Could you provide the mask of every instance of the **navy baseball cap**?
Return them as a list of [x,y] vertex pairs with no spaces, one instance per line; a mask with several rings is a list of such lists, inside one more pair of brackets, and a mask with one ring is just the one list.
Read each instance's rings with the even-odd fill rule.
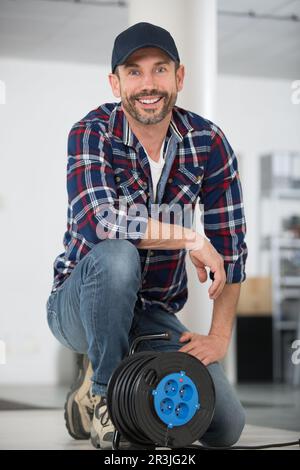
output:
[[111,68],[112,66],[112,73],[114,73],[115,68],[119,65],[123,64],[132,53],[141,48],[148,47],[155,47],[159,48],[169,55],[173,61],[180,63],[180,60],[177,48],[173,38],[169,32],[163,28],[146,22],[140,22],[130,27],[122,32],[116,37],[112,53]]

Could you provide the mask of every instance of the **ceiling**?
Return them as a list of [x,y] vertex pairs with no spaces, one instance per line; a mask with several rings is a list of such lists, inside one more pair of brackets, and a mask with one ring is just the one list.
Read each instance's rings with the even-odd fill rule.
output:
[[266,14],[272,14],[278,16],[288,16],[294,14],[300,16],[300,0],[218,0],[218,46],[219,70],[223,73],[243,75],[274,77],[292,79],[300,78],[300,22],[250,18],[244,17],[226,16],[221,12],[246,12],[251,10],[261,15]]
[[[0,0],[0,56],[28,59],[66,61],[85,63],[109,63],[112,44],[115,36],[127,26],[127,6],[117,6],[117,2],[106,0],[107,6],[98,6],[96,0],[82,0],[81,4],[65,0]],[[300,79],[300,22],[255,18],[235,15],[252,11],[260,15],[267,14],[285,16],[294,14],[300,16],[300,0],[218,0],[218,63],[219,73],[292,79]]]

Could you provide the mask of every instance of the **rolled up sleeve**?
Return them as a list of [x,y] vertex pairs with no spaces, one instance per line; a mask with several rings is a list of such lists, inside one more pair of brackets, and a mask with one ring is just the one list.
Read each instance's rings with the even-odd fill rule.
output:
[[239,175],[237,159],[229,143],[221,129],[211,122],[211,128],[210,151],[207,162],[200,199],[200,203],[203,204],[203,220],[205,233],[216,250],[220,253],[223,258],[227,279],[227,283],[239,283],[244,281],[246,277],[245,266],[248,252],[245,240],[246,230],[246,223],[244,209],[242,189]]

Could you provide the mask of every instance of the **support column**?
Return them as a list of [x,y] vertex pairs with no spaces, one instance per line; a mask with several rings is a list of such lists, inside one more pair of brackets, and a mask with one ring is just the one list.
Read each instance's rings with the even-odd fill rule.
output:
[[[217,78],[217,0],[150,0],[129,0],[129,25],[142,21],[153,23],[170,31],[177,45],[181,61],[186,66],[186,75],[184,88],[178,96],[177,105],[190,110],[211,120],[215,119],[216,84]],[[208,291],[211,281],[207,281],[204,285],[199,282],[196,271],[187,255],[187,264],[189,299],[179,316],[189,329],[196,332],[206,334],[210,326],[213,302],[209,300]],[[198,207],[195,214],[197,222],[196,231],[203,232],[200,220],[200,211]]]

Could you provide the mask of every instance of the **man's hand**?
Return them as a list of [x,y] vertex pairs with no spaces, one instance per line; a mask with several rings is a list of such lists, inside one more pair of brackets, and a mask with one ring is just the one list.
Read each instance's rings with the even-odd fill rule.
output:
[[223,259],[220,254],[216,251],[212,244],[205,238],[200,249],[189,250],[189,254],[192,262],[195,265],[200,282],[204,283],[207,279],[207,273],[206,268],[207,266],[214,275],[214,280],[212,284],[209,289],[209,297],[214,300],[220,295],[225,285],[226,281],[226,274],[224,268],[224,263]]
[[196,333],[188,332],[184,332],[180,338],[180,342],[184,342],[189,341],[186,345],[179,349],[180,352],[185,352],[191,354],[197,358],[206,366],[213,362],[222,360],[226,354],[229,344],[229,338],[222,336],[218,336],[213,334],[205,335],[201,335]]

